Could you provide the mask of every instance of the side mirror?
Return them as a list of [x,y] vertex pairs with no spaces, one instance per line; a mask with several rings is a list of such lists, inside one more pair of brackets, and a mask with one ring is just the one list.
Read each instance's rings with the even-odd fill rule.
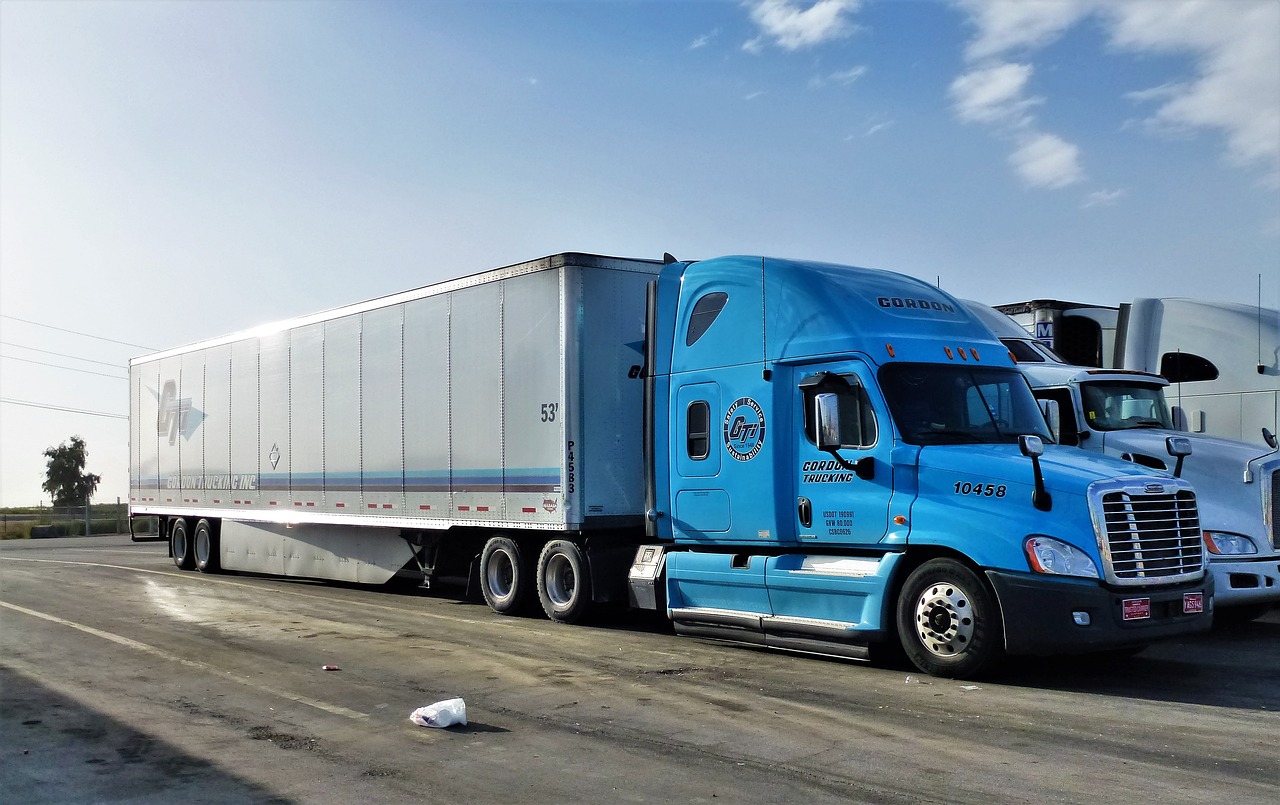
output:
[[1044,451],[1043,441],[1037,436],[1031,435],[1019,435],[1018,440],[1021,453],[1031,459],[1033,467],[1034,481],[1034,487],[1032,502],[1036,509],[1043,511],[1049,511],[1052,507],[1052,499],[1045,486],[1039,460]]
[[1051,399],[1042,399],[1038,401],[1042,412],[1050,428],[1050,431],[1057,442],[1061,443],[1061,418],[1060,405],[1059,401]]
[[841,446],[841,427],[838,395],[831,393],[821,393],[814,396],[815,408],[816,442],[819,450],[826,452],[837,451]]
[[1023,455],[1032,458],[1037,458],[1044,454],[1044,446],[1043,442],[1038,436],[1032,435],[1019,435],[1018,440],[1020,450]]
[[1269,428],[1263,427],[1262,430],[1262,435],[1264,440],[1273,450],[1280,449],[1280,442],[1278,442],[1277,437]]
[[1166,447],[1169,454],[1177,459],[1174,471],[1174,476],[1179,478],[1185,457],[1192,453],[1192,447],[1191,440],[1186,437],[1171,437],[1166,438]]
[[1192,445],[1190,440],[1186,437],[1171,437],[1166,438],[1166,445],[1168,453],[1172,456],[1177,457],[1183,457],[1192,454]]
[[[873,480],[875,473],[875,465],[873,457],[865,456],[852,463],[843,458],[838,452],[843,446],[843,434],[840,411],[840,395],[832,393],[819,393],[814,396],[814,420],[816,431],[816,444],[819,450],[829,453],[840,466],[855,473],[861,480]],[[853,422],[849,423],[849,427],[859,424],[857,413],[852,413]],[[861,439],[861,434],[856,427],[855,434],[851,434],[857,439]]]

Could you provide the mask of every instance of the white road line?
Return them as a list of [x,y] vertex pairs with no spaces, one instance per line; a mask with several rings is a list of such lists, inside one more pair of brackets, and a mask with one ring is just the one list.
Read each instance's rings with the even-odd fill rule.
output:
[[0,601],[0,607],[71,628],[140,652],[219,676],[260,691],[333,714],[359,721],[368,720],[368,714],[260,684],[248,678],[206,663],[177,656],[150,645],[53,615]]

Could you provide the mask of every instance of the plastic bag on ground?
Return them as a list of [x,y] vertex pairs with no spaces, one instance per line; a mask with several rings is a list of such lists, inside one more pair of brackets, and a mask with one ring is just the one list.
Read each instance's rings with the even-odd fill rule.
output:
[[436,728],[443,728],[455,725],[467,725],[465,701],[461,698],[453,698],[419,708],[410,715],[410,720],[421,726]]

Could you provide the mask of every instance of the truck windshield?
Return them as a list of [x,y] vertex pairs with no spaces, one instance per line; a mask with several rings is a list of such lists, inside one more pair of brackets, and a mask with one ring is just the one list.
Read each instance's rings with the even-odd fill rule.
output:
[[1098,381],[1081,384],[1082,402],[1086,421],[1093,429],[1104,431],[1144,428],[1174,429],[1161,385],[1142,384],[1123,381]]
[[905,442],[920,445],[969,443],[1016,443],[1018,435],[1037,435],[1047,442],[1053,441],[1044,418],[1023,375],[1015,369],[934,364],[894,363],[880,369],[878,376],[895,424]]

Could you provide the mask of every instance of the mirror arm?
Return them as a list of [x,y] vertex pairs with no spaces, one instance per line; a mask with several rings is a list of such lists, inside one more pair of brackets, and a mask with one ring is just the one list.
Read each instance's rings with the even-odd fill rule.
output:
[[850,462],[840,455],[834,448],[826,451],[843,469],[854,472],[861,480],[873,480],[875,467],[873,458],[869,456],[865,456],[854,462]]

